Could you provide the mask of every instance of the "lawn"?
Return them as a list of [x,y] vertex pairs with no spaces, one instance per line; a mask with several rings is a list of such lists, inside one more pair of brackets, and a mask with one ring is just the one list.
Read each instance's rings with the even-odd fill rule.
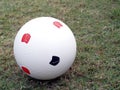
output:
[[[120,90],[120,0],[0,0],[0,90]],[[15,36],[22,25],[31,19],[42,16],[49,16],[57,18],[61,20],[67,24],[71,29],[75,36],[77,43],[77,53],[75,61],[69,70],[65,74],[58,78],[50,81],[46,81],[36,80],[29,77],[20,70],[16,64],[13,52],[13,44]]]

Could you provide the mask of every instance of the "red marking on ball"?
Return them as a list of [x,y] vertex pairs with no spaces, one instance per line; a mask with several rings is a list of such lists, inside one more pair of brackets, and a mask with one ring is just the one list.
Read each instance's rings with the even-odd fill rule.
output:
[[21,67],[23,71],[27,74],[30,74],[30,70],[27,68],[23,66]]
[[25,33],[22,38],[21,41],[21,42],[25,42],[27,44],[29,41],[31,37],[32,36],[28,33]]
[[54,25],[58,28],[61,28],[63,26],[60,22],[56,21],[54,21],[53,24]]

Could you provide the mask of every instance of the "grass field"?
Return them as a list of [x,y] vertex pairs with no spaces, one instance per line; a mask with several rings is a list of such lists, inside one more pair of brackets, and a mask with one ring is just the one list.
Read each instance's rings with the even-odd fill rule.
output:
[[[120,90],[120,0],[0,0],[0,90]],[[76,38],[77,44],[77,55],[74,63],[70,69],[62,76],[54,80],[48,81],[42,81],[33,79],[29,77],[20,70],[17,65],[14,58],[13,51],[13,44],[15,36],[22,25],[28,21],[33,18],[39,17],[42,16],[51,16],[59,19],[66,23],[70,27],[74,34]]]

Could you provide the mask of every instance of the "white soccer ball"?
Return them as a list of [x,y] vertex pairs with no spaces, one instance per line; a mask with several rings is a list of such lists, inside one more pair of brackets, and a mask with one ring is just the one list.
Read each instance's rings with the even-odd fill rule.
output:
[[31,20],[21,27],[21,28],[17,34],[14,41],[14,55],[17,63],[22,70],[28,75],[34,78],[42,80],[49,80],[58,77],[66,72],[71,66],[74,61],[76,54],[76,41],[74,36],[72,32],[68,26],[61,21],[57,19],[50,17],[40,17]]

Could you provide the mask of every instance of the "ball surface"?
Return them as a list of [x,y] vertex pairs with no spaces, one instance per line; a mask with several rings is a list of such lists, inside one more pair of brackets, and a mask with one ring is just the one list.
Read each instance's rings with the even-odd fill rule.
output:
[[14,55],[17,63],[22,70],[28,75],[34,78],[42,80],[48,80],[56,78],[65,73],[71,66],[74,61],[76,54],[76,43],[75,38],[72,32],[68,26],[61,21],[55,18],[49,17],[38,17],[40,18],[36,18],[29,21],[21,27],[16,36],[14,42]]

